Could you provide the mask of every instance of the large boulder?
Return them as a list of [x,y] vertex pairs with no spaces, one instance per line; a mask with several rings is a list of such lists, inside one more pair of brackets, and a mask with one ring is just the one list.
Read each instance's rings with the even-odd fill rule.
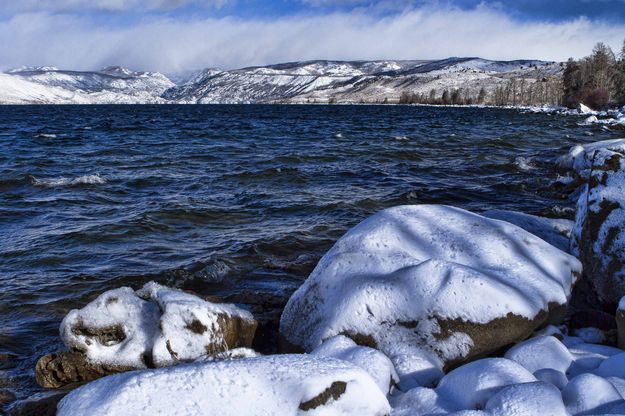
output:
[[60,331],[62,340],[71,352],[46,355],[39,360],[36,369],[36,379],[43,387],[59,387],[69,383],[89,381],[105,375],[128,370],[167,366],[221,353],[232,349],[251,347],[257,324],[250,313],[234,305],[213,303],[187,293],[150,282],[137,292],[125,287],[105,292],[82,309],[70,311],[62,322]]
[[572,252],[578,255],[584,266],[585,274],[602,303],[612,310],[625,294],[625,151],[625,147],[615,145],[608,148],[600,147],[593,151],[591,159],[587,182],[584,186],[577,203],[577,212],[572,241]]
[[560,174],[564,175],[570,179],[577,186],[588,182],[595,157],[595,153],[600,150],[625,151],[625,139],[612,139],[603,141],[589,143],[582,145],[579,144],[574,146],[564,155],[559,158],[556,163],[556,168]]
[[208,415],[233,416],[272,415],[384,416],[390,414],[390,406],[384,394],[369,375],[359,367],[348,362],[331,358],[302,355],[277,355],[231,361],[195,363],[154,370],[147,370],[115,375],[101,379],[77,389],[70,393],[58,406],[58,416],[83,416],[116,415],[151,416],[156,414],[197,416]]
[[562,313],[581,268],[578,260],[517,226],[449,206],[423,205],[397,207],[380,212],[348,231],[322,259],[309,277],[290,299],[282,316],[280,329],[284,347],[311,351],[325,340],[340,334],[350,337],[357,343],[382,350],[392,360],[401,377],[419,371],[411,368],[411,357],[436,357],[439,366],[448,368],[493,352],[504,346],[524,339],[540,326],[562,318]]

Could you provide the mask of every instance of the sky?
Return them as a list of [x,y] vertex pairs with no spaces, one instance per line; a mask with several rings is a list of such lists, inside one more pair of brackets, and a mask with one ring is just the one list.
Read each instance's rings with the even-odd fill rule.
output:
[[210,67],[226,69],[312,59],[355,60],[390,59],[436,59],[454,56],[477,56],[490,59],[539,59],[560,61],[589,54],[594,44],[601,41],[619,51],[625,38],[625,0],[508,0],[494,1],[472,0],[263,0],[0,0],[0,71],[22,66],[55,66],[65,69],[92,70],[112,65],[173,74]]

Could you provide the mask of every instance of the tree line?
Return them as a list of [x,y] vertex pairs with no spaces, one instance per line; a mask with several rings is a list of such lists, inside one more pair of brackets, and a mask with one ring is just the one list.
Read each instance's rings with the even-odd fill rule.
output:
[[583,103],[594,109],[600,110],[613,106],[620,106],[625,105],[625,41],[618,57],[610,47],[602,43],[598,43],[594,48],[591,55],[578,60],[569,59],[563,74],[563,89],[564,105],[572,108],[576,107],[579,103]]
[[565,106],[574,108],[583,103],[594,109],[601,110],[609,107],[625,105],[625,42],[618,56],[605,44],[599,43],[595,46],[590,56],[577,60],[570,58],[566,64],[560,64],[563,68],[562,76],[556,75],[502,78],[495,87],[481,88],[478,92],[465,89],[455,89],[439,91],[432,89],[428,94],[403,91],[399,98],[399,104],[467,105],[524,106]]

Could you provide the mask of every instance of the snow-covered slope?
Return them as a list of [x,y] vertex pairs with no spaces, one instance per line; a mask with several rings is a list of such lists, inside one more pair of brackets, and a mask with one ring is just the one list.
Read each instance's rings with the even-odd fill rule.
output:
[[445,90],[461,88],[466,92],[476,96],[482,87],[491,92],[514,76],[533,80],[560,75],[562,70],[558,63],[526,60],[518,61],[493,61],[477,58],[449,58],[436,61],[313,61],[247,68],[229,71],[209,70],[184,85],[168,90],[163,97],[171,100],[190,103],[224,103],[277,102],[302,103],[335,101],[340,102],[356,102],[397,101],[402,92],[428,94],[434,89],[438,97]]
[[159,103],[164,101],[160,96],[166,90],[176,85],[162,74],[150,72],[136,72],[120,67],[109,67],[95,72],[67,71],[52,67],[22,67],[0,75],[0,102],[10,104],[71,104],[146,103]]
[[370,102],[397,101],[403,92],[427,95],[433,90],[438,98],[446,90],[462,89],[465,94],[475,97],[483,87],[490,94],[513,78],[522,78],[529,81],[557,77],[563,72],[559,63],[536,61],[492,61],[479,58],[449,58],[435,61],[329,61],[323,60],[287,63],[230,70],[209,69],[174,77],[178,82],[178,86],[163,74],[152,72],[136,72],[120,67],[111,67],[92,72],[62,70],[52,67],[24,67],[6,72],[0,82],[0,103],[258,103],[285,103]]

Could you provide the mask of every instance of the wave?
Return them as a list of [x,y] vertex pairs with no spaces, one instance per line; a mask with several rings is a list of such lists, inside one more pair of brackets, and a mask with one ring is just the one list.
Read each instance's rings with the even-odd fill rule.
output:
[[36,186],[51,187],[86,185],[104,184],[107,182],[105,178],[102,177],[98,174],[93,174],[91,175],[84,175],[79,177],[73,178],[68,178],[64,177],[48,179],[38,179],[33,176],[30,177],[32,184]]
[[38,138],[45,138],[50,139],[57,138],[57,136],[56,134],[42,133],[38,133],[33,137]]

